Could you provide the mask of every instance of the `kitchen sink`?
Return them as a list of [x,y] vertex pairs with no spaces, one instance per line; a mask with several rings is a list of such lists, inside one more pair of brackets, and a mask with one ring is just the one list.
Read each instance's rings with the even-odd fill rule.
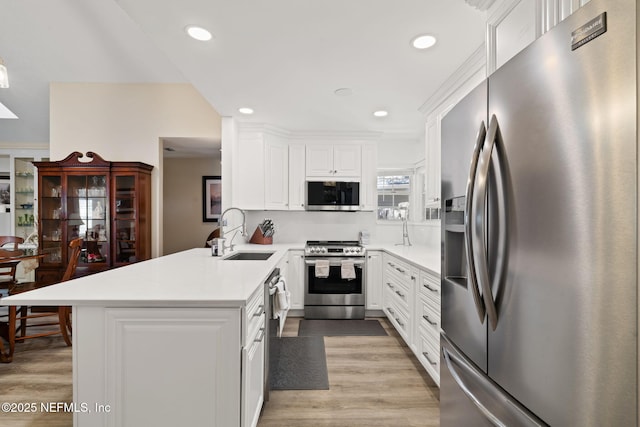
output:
[[223,258],[223,260],[267,260],[275,252],[238,252],[227,257]]

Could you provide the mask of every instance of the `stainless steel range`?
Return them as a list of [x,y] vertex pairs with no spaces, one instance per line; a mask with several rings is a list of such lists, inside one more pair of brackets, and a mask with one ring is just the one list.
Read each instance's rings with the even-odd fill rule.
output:
[[308,241],[305,248],[305,319],[363,319],[365,315],[365,254],[366,250],[356,241]]

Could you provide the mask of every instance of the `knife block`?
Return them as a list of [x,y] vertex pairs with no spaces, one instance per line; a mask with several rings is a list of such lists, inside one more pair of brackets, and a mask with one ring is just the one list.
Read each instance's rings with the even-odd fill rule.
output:
[[265,245],[274,243],[273,242],[273,238],[272,236],[266,237],[263,236],[261,231],[259,227],[257,227],[249,241],[250,243],[255,244],[261,244]]

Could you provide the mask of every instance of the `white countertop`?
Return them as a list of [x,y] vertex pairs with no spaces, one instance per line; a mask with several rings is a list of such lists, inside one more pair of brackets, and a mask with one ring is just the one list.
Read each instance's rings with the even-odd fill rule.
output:
[[[25,293],[0,299],[0,305],[80,305],[122,307],[142,306],[187,307],[242,307],[290,249],[304,249],[305,243],[286,243],[284,244],[262,245],[245,244],[236,246],[236,251],[275,252],[267,261],[231,261],[211,256],[211,249],[197,248],[114,269]],[[421,245],[407,246],[398,246],[390,244],[372,244],[365,247],[370,250],[381,250],[404,259],[418,267],[430,270],[436,274],[440,274],[440,250]]]
[[276,251],[267,261],[233,261],[211,256],[211,249],[197,248],[75,279],[66,282],[13,296],[0,299],[1,305],[84,305],[122,307],[141,306],[200,307],[238,307],[243,306],[256,289],[263,284],[273,269],[286,254],[290,245],[251,245],[251,247],[243,246],[242,250],[248,250],[256,252]]
[[441,271],[441,256],[439,247],[435,248],[424,245],[418,245],[406,246],[390,244],[370,244],[365,246],[369,250],[382,250],[392,255],[402,258],[408,262],[420,268],[424,268],[429,270],[433,273],[439,275]]

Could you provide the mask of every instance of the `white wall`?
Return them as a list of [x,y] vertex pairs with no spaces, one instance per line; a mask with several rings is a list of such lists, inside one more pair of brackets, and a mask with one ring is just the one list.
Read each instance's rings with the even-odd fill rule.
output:
[[154,166],[152,178],[152,257],[162,254],[163,229],[162,218],[163,203],[162,194],[162,152],[160,138],[167,137],[220,138],[221,119],[218,114],[190,84],[113,84],[91,83],[52,83],[50,89],[50,155],[52,160],[61,160],[74,151],[94,151],[108,161],[141,161]]
[[378,142],[378,169],[393,169],[410,168],[420,161],[425,160],[425,147],[423,141],[415,140],[383,140]]
[[163,211],[163,255],[197,247],[203,247],[207,236],[219,225],[215,222],[202,222],[202,176],[221,175],[220,154],[211,158],[164,158],[163,165],[164,172],[163,189],[164,206]]

